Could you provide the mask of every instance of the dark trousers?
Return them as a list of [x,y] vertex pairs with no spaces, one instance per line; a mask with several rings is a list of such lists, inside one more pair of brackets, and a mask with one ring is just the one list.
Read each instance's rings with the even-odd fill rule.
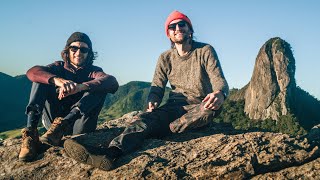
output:
[[[190,117],[200,116],[192,114],[202,106],[203,108],[203,103],[197,104],[189,104],[185,102],[169,102],[163,106],[153,110],[153,112],[146,112],[136,116],[129,126],[127,126],[125,130],[120,135],[115,138],[110,142],[109,147],[112,148],[116,147],[122,151],[122,153],[127,153],[135,150],[140,147],[146,138],[157,138],[165,136],[171,134],[171,131],[169,127],[170,123],[176,120],[181,120],[190,119]],[[212,120],[215,111],[207,110],[202,116],[212,117],[211,120]]]
[[52,122],[57,117],[64,117],[69,114],[70,110],[74,107],[78,107],[80,109],[81,117],[75,121],[72,132],[68,132],[68,134],[78,134],[91,132],[95,130],[97,125],[98,116],[101,110],[105,100],[106,94],[104,93],[80,92],[76,94],[72,95],[66,97],[61,100],[58,99],[58,94],[55,86],[51,85],[44,84],[38,83],[33,83],[32,86],[29,102],[26,108],[26,114],[29,114],[30,111],[34,111],[36,115],[37,114],[36,118],[28,118],[27,126],[30,127],[30,126],[34,128],[38,126],[38,123],[41,117],[46,121]]

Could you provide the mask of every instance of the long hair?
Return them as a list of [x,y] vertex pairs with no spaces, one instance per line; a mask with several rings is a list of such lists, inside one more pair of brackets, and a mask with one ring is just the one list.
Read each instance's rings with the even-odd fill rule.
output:
[[[98,54],[97,52],[92,51],[92,49],[90,49],[88,53],[87,59],[86,62],[87,60],[86,64],[93,64],[93,61],[97,58]],[[64,46],[66,47],[62,50],[61,55],[62,58],[65,63],[70,63],[69,52],[69,46]]]

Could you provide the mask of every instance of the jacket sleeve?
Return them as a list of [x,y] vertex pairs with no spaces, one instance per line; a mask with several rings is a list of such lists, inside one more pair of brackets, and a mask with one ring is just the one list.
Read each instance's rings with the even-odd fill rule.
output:
[[114,76],[106,74],[101,70],[97,71],[93,71],[90,75],[90,76],[92,79],[92,80],[85,82],[81,83],[88,86],[90,91],[107,93],[111,93],[113,94],[117,91],[119,86],[118,82]]
[[56,73],[58,68],[62,65],[57,61],[57,62],[51,64],[47,66],[41,66],[37,65],[29,69],[26,74],[29,80],[33,82],[41,83],[45,84],[49,84],[49,79],[53,77],[56,77],[57,75]]
[[164,94],[166,85],[168,81],[167,72],[165,63],[164,59],[161,54],[158,60],[158,61],[153,78],[153,79],[150,90],[147,100],[147,102],[157,102],[159,106],[160,105],[162,101]]
[[209,47],[205,54],[206,59],[206,63],[205,67],[209,77],[211,83],[214,87],[213,88],[214,91],[222,91],[224,94],[224,96],[228,96],[229,92],[229,89],[228,84],[224,76],[219,60],[217,54],[212,46],[209,46]]

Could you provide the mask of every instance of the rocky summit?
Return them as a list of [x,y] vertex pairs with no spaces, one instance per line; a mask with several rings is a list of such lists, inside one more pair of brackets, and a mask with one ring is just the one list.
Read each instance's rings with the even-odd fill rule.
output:
[[252,77],[246,90],[245,99],[245,111],[250,119],[261,119],[263,120],[268,118],[276,120],[282,115],[286,115],[290,113],[290,110],[294,104],[296,85],[294,74],[295,76],[295,59],[294,59],[290,44],[280,38],[272,38],[265,43],[261,48],[256,59]]
[[[250,179],[299,179],[315,179],[320,177],[320,152],[318,142],[309,143],[304,137],[291,137],[285,134],[266,132],[243,132],[233,129],[232,126],[225,124],[212,124],[205,128],[180,134],[173,134],[163,139],[150,139],[146,140],[141,148],[134,152],[123,156],[117,160],[115,169],[108,171],[103,171],[84,164],[79,163],[72,159],[67,157],[62,147],[52,147],[37,156],[35,161],[26,163],[18,161],[18,154],[20,146],[20,139],[7,139],[0,147],[0,179]],[[111,140],[116,136],[121,133],[127,123],[136,112],[132,112],[118,119],[106,122],[100,126],[96,132],[89,134],[72,137],[86,146],[95,146],[106,147]]]
[[[79,163],[67,156],[62,147],[43,147],[35,161],[26,163],[17,161],[20,148],[20,139],[8,139],[0,144],[0,179],[149,179],[320,179],[320,125],[310,133],[305,136],[304,130],[320,123],[319,109],[320,101],[298,87],[295,81],[295,61],[289,44],[280,38],[272,38],[263,45],[259,52],[251,80],[245,87],[230,94],[224,105],[222,112],[210,126],[200,129],[179,134],[173,134],[161,139],[147,139],[140,149],[119,158],[115,163],[115,168],[110,171],[103,171],[85,164]],[[99,125],[96,132],[64,138],[72,138],[87,147],[99,147],[106,148],[113,138],[120,134],[124,128],[138,112],[134,111],[117,119],[111,120]],[[141,98],[147,93],[146,89],[139,93]],[[127,106],[116,105],[114,109],[118,110]],[[316,138],[311,141],[310,134],[314,134]],[[102,114],[110,115],[110,111],[103,111]],[[124,88],[122,92],[130,92],[129,88]],[[138,102],[129,98],[126,102]],[[260,126],[255,122],[267,122]],[[285,134],[276,132],[289,132],[292,136]],[[117,104],[114,97],[113,104]],[[114,113],[114,117],[121,117]],[[249,128],[252,123],[254,128]],[[270,120],[278,120],[274,123]],[[274,129],[273,125],[279,127]],[[123,97],[120,92],[119,97]]]

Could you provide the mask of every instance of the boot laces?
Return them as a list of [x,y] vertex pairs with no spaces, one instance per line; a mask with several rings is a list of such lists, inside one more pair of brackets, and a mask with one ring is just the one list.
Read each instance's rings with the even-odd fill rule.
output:
[[33,130],[27,129],[26,128],[22,130],[22,140],[23,140],[29,137],[33,139],[36,139],[34,138],[38,135],[37,134],[36,130]]
[[30,144],[37,141],[38,135],[37,130],[33,130],[27,129],[26,128],[22,130],[22,142],[21,147],[28,147],[28,149],[31,145]]
[[68,122],[65,120],[61,118],[56,118],[52,124],[51,125],[51,126],[48,131],[52,133],[52,132],[56,131],[54,132],[58,131],[62,131],[66,128],[68,127]]

